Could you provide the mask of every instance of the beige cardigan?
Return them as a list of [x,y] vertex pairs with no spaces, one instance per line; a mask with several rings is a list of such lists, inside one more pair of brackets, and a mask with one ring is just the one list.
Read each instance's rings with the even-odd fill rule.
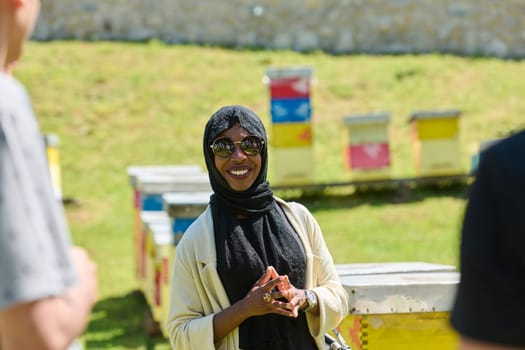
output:
[[[177,246],[173,269],[171,298],[169,318],[166,325],[173,349],[180,350],[234,350],[238,349],[238,327],[218,343],[213,344],[213,320],[214,314],[230,306],[228,298],[222,284],[216,268],[216,257],[211,210],[209,206],[187,230]],[[307,313],[308,326],[320,350],[325,348],[324,333],[334,328],[348,315],[348,296],[339,279],[331,256],[324,241],[321,230],[316,220],[304,206],[298,203],[285,201],[276,198],[302,241],[306,251],[306,288],[314,290],[318,297],[320,312],[317,317]]]

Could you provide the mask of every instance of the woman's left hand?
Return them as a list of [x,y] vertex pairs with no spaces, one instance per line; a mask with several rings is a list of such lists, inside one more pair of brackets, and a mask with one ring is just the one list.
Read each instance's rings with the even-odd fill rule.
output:
[[299,311],[306,303],[306,299],[305,290],[297,288],[291,284],[287,275],[285,275],[283,281],[278,284],[277,288],[278,290],[271,293],[271,294],[274,299],[285,298],[289,304],[294,305],[294,306],[291,310],[296,318]]

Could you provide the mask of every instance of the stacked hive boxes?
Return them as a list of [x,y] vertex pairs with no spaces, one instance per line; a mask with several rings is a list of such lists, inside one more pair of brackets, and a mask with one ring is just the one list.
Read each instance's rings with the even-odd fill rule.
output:
[[143,230],[143,224],[141,218],[141,211],[158,211],[163,209],[162,198],[158,195],[149,196],[145,193],[141,193],[138,188],[138,178],[150,175],[189,175],[202,173],[202,168],[198,166],[192,165],[160,166],[130,166],[127,170],[128,177],[133,191],[133,198],[132,202],[133,210],[133,219],[135,258],[135,271],[138,278],[141,279],[141,252],[144,248],[141,244],[141,238]]
[[445,110],[441,111],[429,111],[415,112],[410,116],[409,121],[412,125],[413,135],[413,142],[417,176],[428,176],[451,175],[462,173],[459,152],[459,121],[460,111],[454,110]]
[[296,68],[268,68],[266,74],[271,95],[272,147],[273,152],[271,160],[273,172],[273,177],[276,183],[307,183],[313,180],[313,142],[311,116],[312,112],[310,97],[310,90],[311,80],[313,69],[298,67]]
[[358,115],[353,115],[344,117],[344,122],[348,132],[349,143],[346,148],[346,163],[351,172],[352,178],[357,180],[381,179],[390,177],[390,153],[388,131],[388,126],[390,119],[389,113],[377,113],[376,114]]
[[[128,172],[135,196],[134,206],[135,214],[135,224],[134,233],[136,268],[139,287],[143,293],[150,308],[153,321],[161,325],[166,323],[169,307],[169,297],[171,270],[176,245],[181,238],[183,233],[206,207],[209,201],[211,190],[207,173],[202,172],[200,167],[188,166],[162,166],[158,167],[128,167]],[[163,326],[160,331],[165,331]]]

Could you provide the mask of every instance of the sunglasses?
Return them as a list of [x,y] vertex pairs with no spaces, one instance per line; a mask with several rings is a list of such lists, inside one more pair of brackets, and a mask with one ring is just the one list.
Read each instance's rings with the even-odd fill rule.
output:
[[246,155],[250,156],[254,156],[260,153],[264,144],[264,140],[258,136],[254,135],[250,135],[239,141],[234,141],[229,138],[225,137],[221,137],[214,140],[210,146],[212,150],[215,155],[222,158],[226,158],[232,155],[234,151],[235,144],[239,144],[241,149]]

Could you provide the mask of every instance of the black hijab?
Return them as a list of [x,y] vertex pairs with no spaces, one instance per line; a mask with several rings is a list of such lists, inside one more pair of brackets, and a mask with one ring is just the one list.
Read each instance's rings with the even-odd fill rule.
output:
[[[267,179],[268,155],[268,143],[265,129],[260,119],[253,111],[241,106],[226,106],[214,113],[206,125],[203,142],[203,149],[213,194],[210,201],[212,211],[217,259],[217,269],[231,304],[235,303],[246,295],[253,285],[264,273],[269,265],[274,266],[279,274],[288,275],[292,284],[298,288],[304,288],[306,263],[303,247],[298,237],[275,200]],[[251,187],[244,191],[234,191],[215,167],[214,155],[210,147],[211,143],[225,131],[238,124],[251,134],[261,137],[265,141],[261,153],[261,170]],[[313,339],[309,334],[304,313],[297,319],[271,314],[249,318],[239,326],[239,345],[241,349],[316,349]]]
[[[229,210],[238,214],[245,215],[261,214],[268,211],[274,202],[273,195],[266,177],[267,171],[267,155],[268,153],[266,132],[263,124],[256,114],[247,108],[240,106],[227,106],[220,109],[212,115],[205,128],[203,149],[207,168],[209,175],[211,186],[214,192],[213,198],[220,200]],[[264,146],[261,153],[262,163],[260,172],[253,185],[248,190],[240,192],[232,190],[226,181],[215,167],[214,156],[210,146],[213,141],[223,132],[232,127],[238,124],[251,134],[261,137],[264,141]]]

